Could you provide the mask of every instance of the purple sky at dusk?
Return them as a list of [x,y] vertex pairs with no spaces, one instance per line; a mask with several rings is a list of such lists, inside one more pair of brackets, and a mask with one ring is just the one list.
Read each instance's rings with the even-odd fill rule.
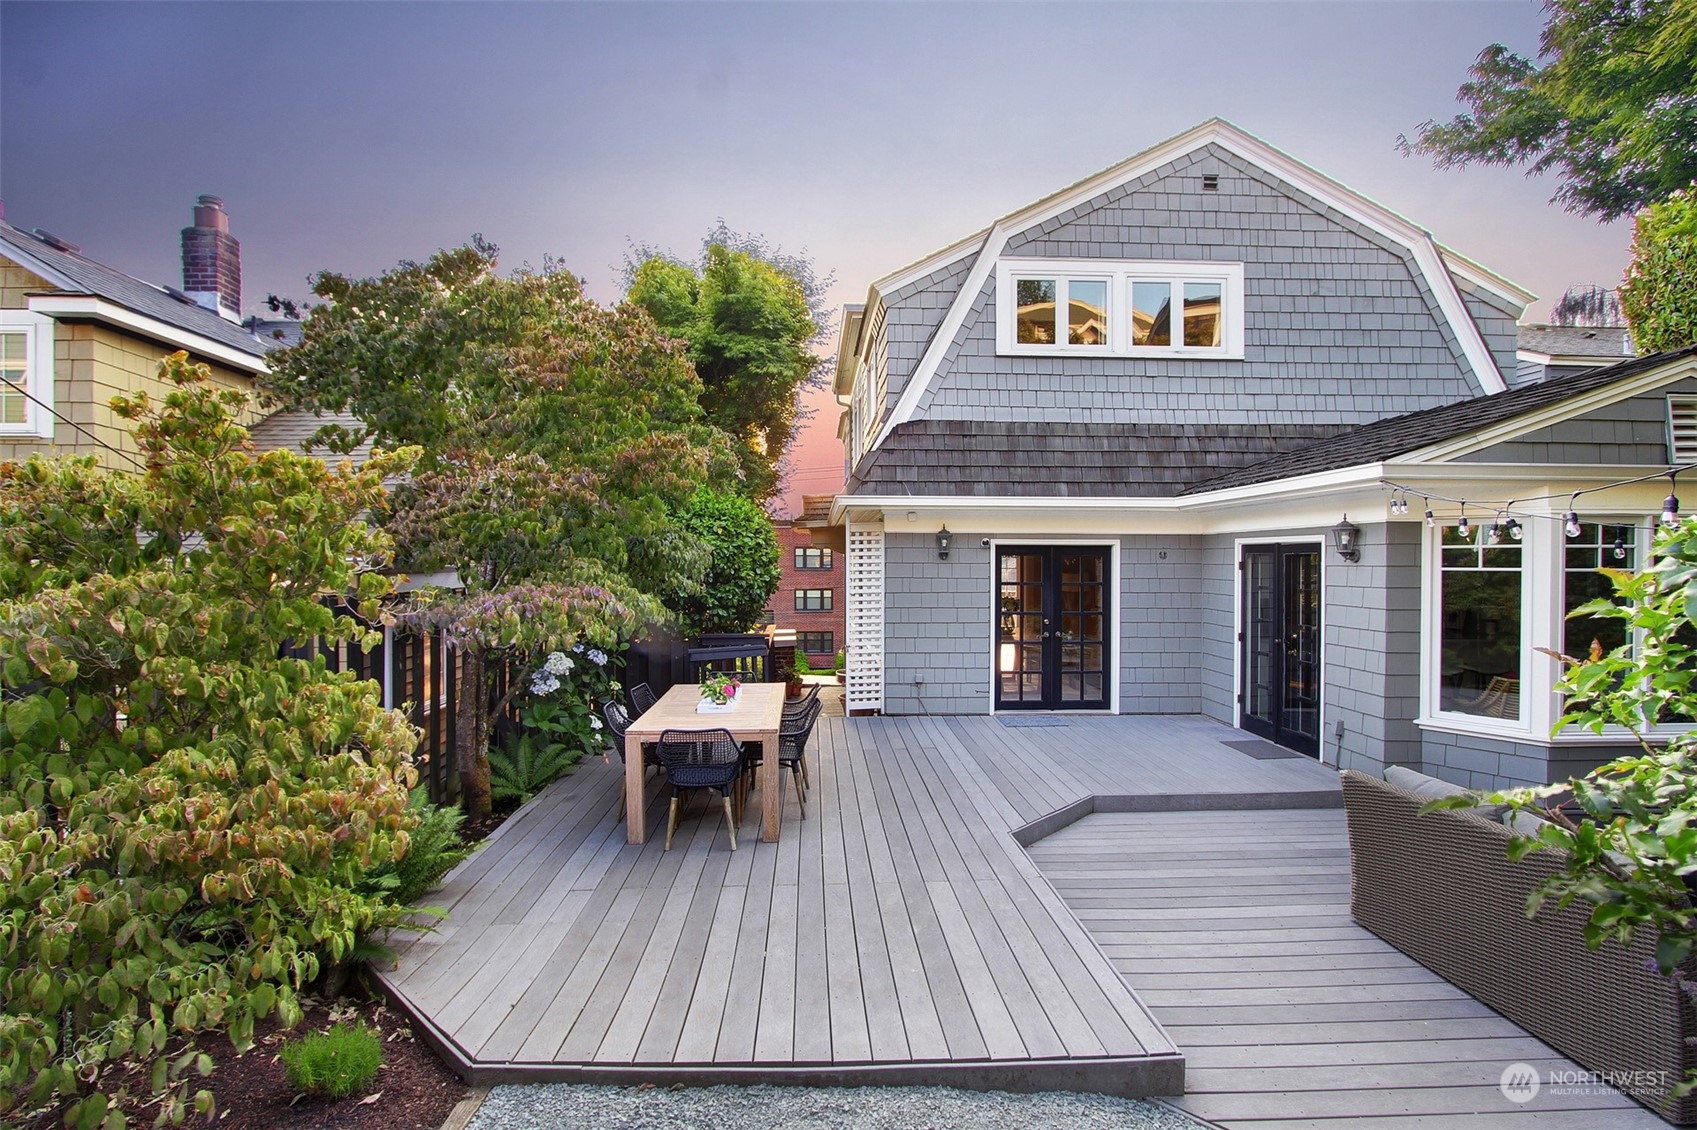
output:
[[[1454,92],[1479,49],[1494,41],[1531,54],[1543,21],[1538,3],[841,4],[475,3],[45,3],[0,1],[0,194],[9,223],[59,233],[96,259],[144,279],[179,285],[178,237],[200,192],[222,196],[243,251],[245,304],[255,312],[268,292],[306,297],[306,277],[321,268],[365,276],[482,234],[501,246],[506,266],[557,256],[604,302],[619,297],[618,270],[630,241],[692,253],[715,220],[809,256],[836,279],[832,305],[864,301],[867,283],[1028,203],[1217,114],[1426,226],[1438,239],[1541,294],[1536,316],[1572,282],[1615,283],[1626,262],[1630,223],[1604,227],[1546,204],[1557,183],[1502,169],[1444,173],[1395,152],[1396,135],[1455,112]],[[816,394],[814,424],[794,454],[796,493],[841,485],[834,402]]]

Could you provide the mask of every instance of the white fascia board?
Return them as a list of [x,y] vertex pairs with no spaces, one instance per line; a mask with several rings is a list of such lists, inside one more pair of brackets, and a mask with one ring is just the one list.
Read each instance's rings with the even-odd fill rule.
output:
[[942,249],[876,280],[871,285],[872,290],[881,294],[893,293],[921,279],[937,270],[950,265],[972,254],[972,249],[980,243],[990,229],[980,229]]
[[39,295],[28,298],[29,310],[53,317],[90,319],[116,326],[254,374],[269,372],[268,366],[261,358],[138,313],[101,298],[85,295]]
[[1517,360],[1528,361],[1543,365],[1547,365],[1553,362],[1554,358],[1552,354],[1524,349],[1516,349]]
[[[1268,171],[1383,236],[1408,248],[1450,326],[1483,393],[1505,392],[1508,387],[1456,287],[1443,255],[1429,233],[1408,219],[1222,119],[1215,118],[997,221],[985,234],[972,269],[872,446],[877,447],[895,426],[909,420],[978,293],[1011,234],[1042,223],[1118,185],[1135,179],[1211,142]],[[975,235],[874,284],[873,290],[890,292],[968,254]],[[1478,271],[1468,273],[1470,280],[1487,285]]]
[[1567,420],[1680,380],[1697,376],[1697,357],[1686,358],[1650,369],[1636,375],[1565,399],[1541,410],[1525,414],[1452,440],[1430,446],[1399,457],[1399,461],[1410,463],[1433,463],[1449,461],[1490,447],[1547,426]]
[[55,287],[66,291],[81,291],[81,285],[56,271],[52,267],[8,242],[0,243],[0,256],[11,260]]
[[1521,307],[1523,313],[1525,308],[1538,299],[1537,294],[1472,259],[1441,243],[1436,243],[1439,254],[1452,272],[1474,285]]

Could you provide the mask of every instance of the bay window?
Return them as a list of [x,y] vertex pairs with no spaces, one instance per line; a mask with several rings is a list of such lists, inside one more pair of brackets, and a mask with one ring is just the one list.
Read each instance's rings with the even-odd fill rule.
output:
[[1441,527],[1438,710],[1443,713],[1518,720],[1522,717],[1521,685],[1523,677],[1523,542],[1512,540],[1496,541],[1480,528]]

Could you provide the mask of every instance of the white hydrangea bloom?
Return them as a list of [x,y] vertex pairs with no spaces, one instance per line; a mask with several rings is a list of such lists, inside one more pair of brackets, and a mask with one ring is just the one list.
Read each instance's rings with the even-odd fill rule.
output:
[[562,684],[559,679],[545,670],[536,674],[530,685],[531,694],[539,696],[545,696],[551,694],[560,689]]
[[608,659],[607,655],[602,651],[598,649],[592,649],[587,652],[587,656],[592,662],[598,666],[605,666]]
[[590,722],[592,730],[599,731],[604,728],[600,719],[591,715]]
[[544,663],[543,670],[552,675],[560,675],[569,671],[573,666],[572,662],[564,652],[551,652]]

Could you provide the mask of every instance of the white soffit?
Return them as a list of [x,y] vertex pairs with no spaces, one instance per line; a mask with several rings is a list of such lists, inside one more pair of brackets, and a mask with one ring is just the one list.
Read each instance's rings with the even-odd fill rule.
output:
[[[997,221],[983,236],[971,270],[874,443],[876,448],[895,426],[910,420],[1010,235],[1044,222],[1123,183],[1137,178],[1208,144],[1215,144],[1276,176],[1364,226],[1407,248],[1431,291],[1481,389],[1488,394],[1506,391],[1506,384],[1455,286],[1452,269],[1472,283],[1522,306],[1535,296],[1458,254],[1440,248],[1429,233],[1406,218],[1224,120],[1217,117]],[[874,293],[893,291],[968,255],[976,234],[872,284]]]

